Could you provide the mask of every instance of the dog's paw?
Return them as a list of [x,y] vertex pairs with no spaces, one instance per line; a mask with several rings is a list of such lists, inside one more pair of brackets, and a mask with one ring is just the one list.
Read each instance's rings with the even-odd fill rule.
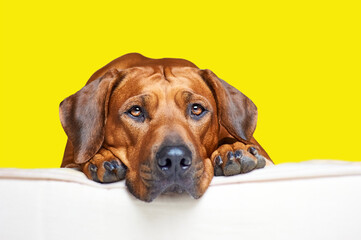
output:
[[215,176],[229,176],[249,172],[253,170],[265,167],[270,161],[261,155],[259,153],[257,146],[253,145],[246,145],[240,142],[237,142],[232,144],[225,144],[221,146],[215,151],[212,154],[211,158],[213,163]]
[[97,182],[107,183],[116,182],[124,179],[126,174],[127,168],[121,161],[117,158],[108,150],[101,148],[97,154],[91,159],[83,165],[83,171],[88,178]]

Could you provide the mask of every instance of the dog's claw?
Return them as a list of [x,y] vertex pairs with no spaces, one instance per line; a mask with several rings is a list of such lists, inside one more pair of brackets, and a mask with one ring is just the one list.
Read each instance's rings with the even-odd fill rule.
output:
[[250,147],[248,150],[251,154],[256,156],[258,153],[257,149],[254,147]]
[[215,160],[216,165],[219,166],[223,164],[223,160],[222,160],[221,156],[217,156]]
[[220,158],[222,157],[218,155],[215,159],[214,175],[217,176],[222,176],[223,174],[222,166],[223,162],[222,158]]
[[104,167],[107,171],[111,172],[116,168],[113,163],[113,161],[111,162],[104,162]]
[[103,165],[106,170],[106,171],[103,176],[103,180],[102,182],[106,183],[115,182],[121,180],[125,178],[126,170],[126,169],[125,165],[117,163],[119,162],[115,160],[111,160],[113,161],[105,161]]
[[243,155],[242,151],[240,150],[236,150],[235,153],[235,158],[239,160],[240,162]]
[[89,168],[91,172],[97,172],[97,168],[98,169],[95,165],[91,164],[90,164]]
[[121,162],[120,166],[117,161],[114,161],[117,167],[117,176],[119,180],[120,180],[124,179],[126,174],[127,168],[122,162]]
[[230,150],[227,154],[227,157],[229,161],[234,161],[235,157],[234,153],[231,151]]
[[265,167],[266,163],[266,159],[258,153],[257,149],[254,147],[250,147],[248,150],[249,152],[257,158],[257,163],[255,167],[256,169],[263,168]]
[[99,182],[98,176],[97,175],[97,171],[98,169],[96,165],[92,164],[90,164],[89,167],[90,172],[91,176],[94,181]]

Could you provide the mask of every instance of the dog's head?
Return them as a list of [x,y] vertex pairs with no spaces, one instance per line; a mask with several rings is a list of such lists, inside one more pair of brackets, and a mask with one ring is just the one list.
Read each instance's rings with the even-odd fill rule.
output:
[[87,85],[78,92],[63,101],[60,107],[61,122],[74,148],[74,160],[75,164],[81,164],[93,157],[102,146],[109,150],[127,166],[126,183],[131,193],[140,199],[150,201],[162,193],[170,191],[175,192],[187,192],[195,198],[199,198],[206,190],[214,174],[213,165],[209,158],[221,139],[222,128],[226,129],[229,134],[239,141],[246,141],[250,139],[256,126],[257,112],[255,105],[250,100],[237,90],[221,80],[209,70],[201,70],[191,63],[184,60],[171,59],[153,60],[135,55],[136,58],[143,58],[143,61],[130,61],[134,58],[128,57],[128,65],[120,64],[111,64],[101,71],[96,73],[96,79],[91,78]]

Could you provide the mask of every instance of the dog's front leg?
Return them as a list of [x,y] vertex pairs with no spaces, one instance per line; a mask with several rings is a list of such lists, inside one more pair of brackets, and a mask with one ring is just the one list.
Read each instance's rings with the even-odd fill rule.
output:
[[82,170],[89,179],[99,182],[106,183],[116,182],[124,179],[126,174],[127,168],[118,158],[113,155],[113,153],[103,147],[102,147],[95,156],[81,166]]
[[251,144],[245,144],[241,142],[236,142],[232,144],[224,144],[218,147],[212,154],[211,159],[213,163],[215,176],[229,176],[249,172],[255,169],[263,168],[267,165],[272,165],[273,163],[268,159],[264,156],[260,154],[261,150],[257,145]]

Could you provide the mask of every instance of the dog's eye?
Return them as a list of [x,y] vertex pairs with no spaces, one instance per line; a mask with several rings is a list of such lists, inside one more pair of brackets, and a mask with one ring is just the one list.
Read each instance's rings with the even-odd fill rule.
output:
[[206,110],[202,105],[198,104],[192,104],[190,110],[191,116],[195,118],[200,118],[206,111]]
[[144,113],[141,107],[139,106],[132,106],[127,112],[131,117],[137,120],[144,121]]
[[192,114],[198,116],[202,114],[204,110],[204,108],[199,104],[193,104],[191,108],[191,110]]

